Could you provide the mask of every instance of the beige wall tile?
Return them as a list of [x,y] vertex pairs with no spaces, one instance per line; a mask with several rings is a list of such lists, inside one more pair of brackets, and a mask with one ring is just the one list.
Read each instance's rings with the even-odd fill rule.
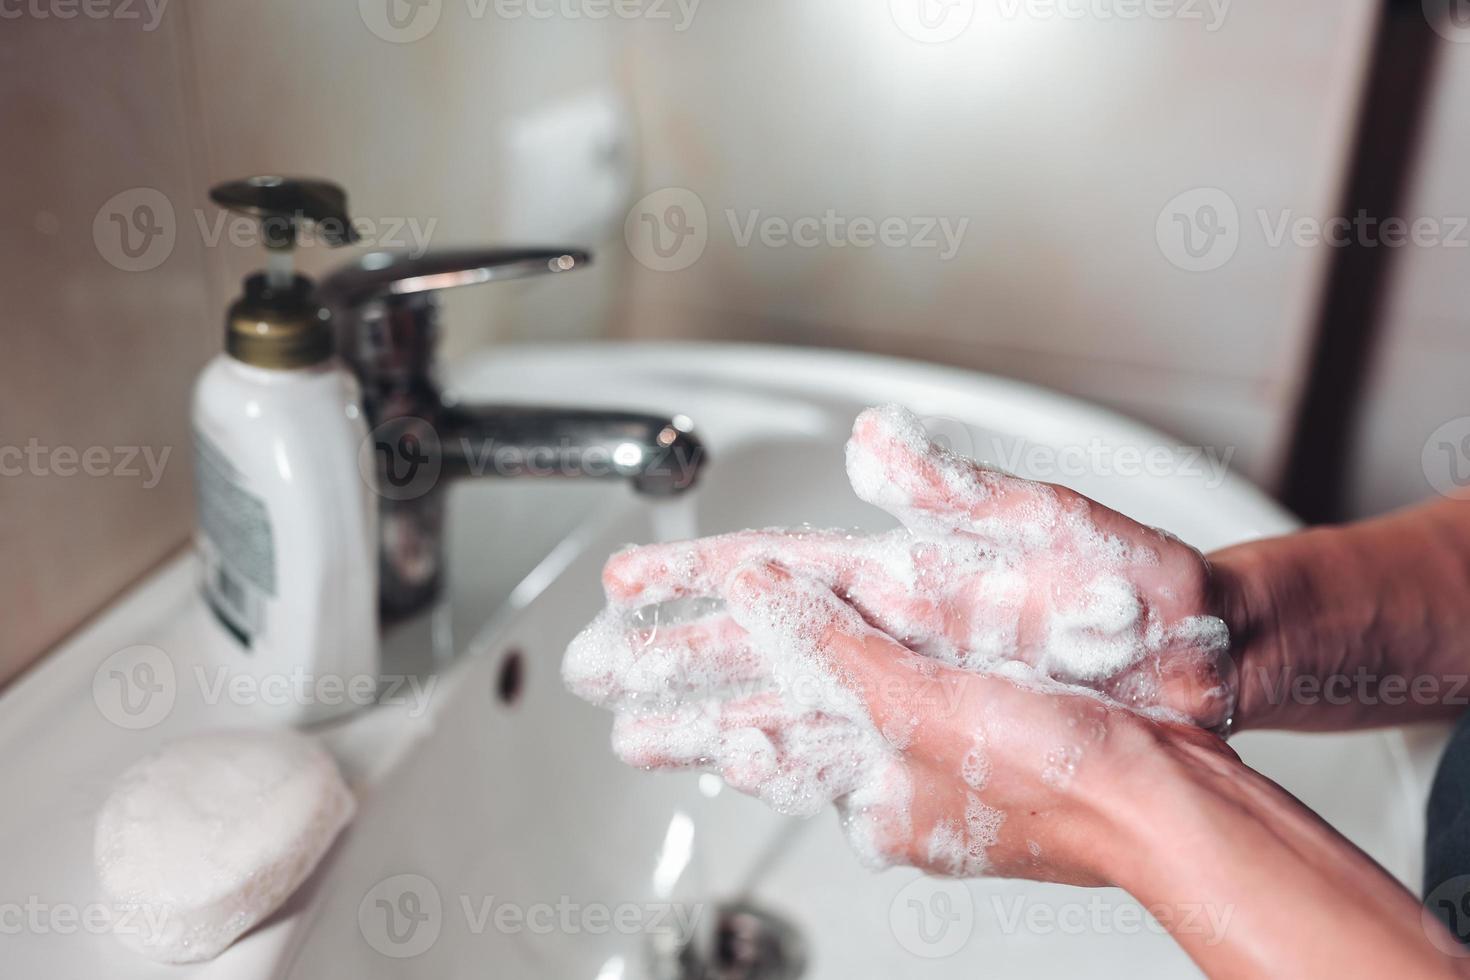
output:
[[[494,3],[445,2],[416,9],[440,13],[425,36],[399,42],[384,37],[415,37],[418,31],[373,33],[356,4],[313,4],[276,0],[242,4],[229,0],[200,0],[191,7],[192,47],[199,77],[198,98],[205,162],[200,185],[256,173],[301,173],[329,177],[346,186],[354,215],[375,222],[384,233],[407,221],[432,248],[505,242],[504,221],[512,189],[505,184],[505,126],[510,119],[573,94],[615,89],[611,39],[606,22],[501,18]],[[447,352],[463,351],[526,329],[531,336],[586,336],[602,332],[612,291],[609,266],[598,266],[547,291],[532,283],[468,291],[448,297]],[[240,278],[260,263],[253,250],[223,247],[209,251],[218,284],[213,301],[227,303]],[[302,268],[316,275],[378,244],[370,242],[357,249],[301,255]],[[386,245],[412,244],[406,230]]]
[[1462,162],[1470,151],[1470,120],[1465,116],[1463,93],[1470,89],[1470,44],[1445,42],[1440,45],[1439,75],[1426,123],[1425,142],[1419,152],[1420,163],[1401,217],[1410,220],[1429,219],[1438,230],[1427,246],[1406,245],[1396,252],[1367,391],[1359,411],[1355,444],[1349,470],[1349,506],[1354,515],[1369,515],[1414,503],[1435,493],[1424,467],[1427,443],[1431,470],[1448,479],[1451,451],[1462,473],[1470,473],[1470,451],[1441,449],[1441,442],[1460,447],[1461,438],[1470,438],[1470,281],[1470,189],[1465,186]]
[[[899,30],[885,3],[783,0],[698,5],[692,22],[504,17],[493,4],[442,2],[432,31],[405,44],[370,28],[357,4],[175,0],[154,31],[119,22],[7,20],[0,51],[7,90],[0,127],[27,136],[0,149],[8,180],[0,192],[10,233],[0,238],[7,298],[1,444],[167,447],[172,454],[158,488],[121,478],[7,477],[0,481],[6,572],[1,678],[43,649],[185,538],[190,524],[187,392],[200,363],[218,346],[220,313],[259,258],[252,250],[211,242],[210,183],[259,172],[317,173],[344,183],[360,216],[414,223],[434,247],[506,240],[516,209],[505,156],[507,123],[548,104],[588,92],[621,94],[635,110],[640,193],[674,186],[693,190],[707,211],[709,246],[688,270],[658,273],[638,263],[614,228],[593,271],[545,289],[528,282],[449,297],[449,354],[497,340],[591,336],[685,336],[846,346],[957,363],[1050,385],[1128,411],[1194,442],[1234,447],[1247,473],[1271,479],[1300,369],[1305,334],[1326,254],[1266,242],[1260,216],[1325,215],[1335,200],[1373,3],[1363,0],[1231,5],[1217,31],[1198,21],[1086,22],[1003,15],[1010,5],[979,4],[976,23],[950,44],[920,44]],[[780,248],[738,244],[727,217],[820,215],[829,208],[842,218],[939,217],[970,222],[952,259],[918,248]],[[1177,269],[1155,235],[1159,215],[1177,193],[1218,186],[1240,210],[1240,247],[1224,267],[1204,273]],[[92,240],[93,217],[116,192],[153,187],[174,211],[175,243],[166,261],[144,273],[116,269]],[[1412,322],[1451,323],[1458,299],[1438,294]],[[348,256],[308,250],[301,265],[318,274]]]
[[[7,19],[0,35],[0,65],[6,96],[0,103],[0,173],[0,291],[6,298],[1,331],[8,348],[0,364],[0,445],[28,453],[6,456],[0,491],[0,683],[185,540],[191,514],[187,411],[190,384],[220,331],[218,314],[205,302],[201,251],[185,238],[130,236],[141,264],[159,263],[148,271],[124,271],[129,262],[110,214],[133,221],[136,204],[166,204],[154,214],[158,227],[177,227],[166,202],[186,203],[197,186],[187,142],[182,9],[168,8],[154,30],[132,21]],[[167,456],[160,481],[153,487],[137,450]],[[67,454],[91,451],[90,476]],[[145,188],[110,204],[116,194]]]
[[[843,344],[887,334],[897,347],[976,352],[948,359],[982,362],[993,349],[1031,352],[1031,378],[1117,404],[1133,400],[1136,377],[1212,378],[1258,404],[1250,429],[1237,433],[1251,475],[1268,480],[1274,472],[1326,256],[1320,250],[1274,247],[1258,215],[1327,215],[1335,204],[1373,4],[1310,0],[1290,5],[1232,4],[1217,31],[1195,21],[1108,21],[1004,15],[1015,4],[978,4],[975,23],[947,45],[921,44],[897,29],[886,4],[854,5],[843,0],[757,1],[704,7],[688,33],[645,30],[633,80],[646,134],[644,190],[678,186],[693,191],[707,216],[708,244],[697,262],[682,272],[649,271],[635,265],[626,327],[632,335],[685,318],[702,334],[735,336],[764,320],[822,334],[825,343]],[[730,220],[820,214],[828,208],[847,218],[941,216],[970,222],[961,249],[949,262],[918,248],[794,248],[742,243]],[[1155,232],[1159,215],[1174,196],[1200,186],[1226,191],[1240,215],[1238,251],[1220,269],[1184,271],[1167,260]],[[1229,409],[1213,425],[1189,385],[1175,385],[1154,414],[1182,423],[1192,438],[1229,428]]]

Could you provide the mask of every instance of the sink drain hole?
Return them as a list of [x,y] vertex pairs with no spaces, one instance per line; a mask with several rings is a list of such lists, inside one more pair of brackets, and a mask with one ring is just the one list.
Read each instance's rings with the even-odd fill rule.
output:
[[519,699],[522,693],[524,681],[524,658],[521,650],[513,648],[507,651],[502,657],[496,682],[496,692],[500,701],[507,706],[513,706]]
[[807,963],[805,945],[796,928],[785,919],[747,902],[736,902],[717,907],[712,929],[692,942],[682,951],[679,975],[683,980],[797,980],[804,974]]

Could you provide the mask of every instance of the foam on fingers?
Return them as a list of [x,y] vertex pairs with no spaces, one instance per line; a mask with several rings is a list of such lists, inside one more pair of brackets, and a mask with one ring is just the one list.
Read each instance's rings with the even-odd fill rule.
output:
[[607,609],[582,631],[569,647],[562,664],[563,681],[578,697],[600,706],[626,710],[645,706],[651,708],[758,686],[770,672],[769,662],[732,617],[720,612],[690,622],[638,623],[625,611]]
[[710,700],[658,714],[621,713],[615,719],[612,740],[615,753],[629,765],[658,770],[702,769],[720,772],[733,787],[755,796],[784,815],[808,817],[859,787],[864,773],[863,731],[846,719],[820,711],[807,710],[784,694],[768,693],[744,700],[726,703]]
[[850,483],[859,498],[887,511],[911,527],[935,530],[966,524],[972,517],[977,504],[989,495],[975,475],[973,464],[964,463],[934,447],[919,419],[905,408],[892,404],[866,410],[858,416],[846,449],[846,467]]
[[813,577],[824,578],[840,574],[853,560],[854,536],[842,530],[774,529],[759,531],[743,531],[691,541],[652,544],[628,548],[612,556],[603,569],[603,585],[609,604],[625,608],[660,603],[689,596],[714,595],[733,570],[747,563],[779,560]]
[[[928,855],[929,865],[965,875],[985,871],[1005,815],[985,803],[994,790],[988,747],[980,737],[956,759],[939,752],[925,727],[936,707],[953,712],[962,692],[944,679],[998,681],[986,702],[1012,691],[1058,693],[1082,684],[1089,699],[1110,699],[1142,712],[1168,711],[1180,692],[1206,704],[1191,720],[1228,712],[1230,689],[1218,676],[1230,642],[1223,621],[1198,615],[1167,587],[1182,581],[1160,557],[1167,540],[1069,490],[1005,475],[935,446],[914,414],[891,404],[860,415],[846,451],[849,476],[859,496],[899,516],[905,528],[875,535],[799,530],[746,531],[697,541],[633,548],[610,559],[603,579],[610,606],[569,648],[563,675],[574,693],[619,712],[613,739],[620,756],[640,766],[709,768],[783,812],[804,815],[833,801],[855,849],[872,867]],[[938,762],[952,769],[960,797],[938,822],[926,811],[920,840],[912,835],[916,768]],[[699,596],[720,604],[724,625],[642,635],[629,620]],[[1079,764],[1082,741],[1043,747],[1034,777],[1050,789],[1064,789]]]
[[313,739],[291,732],[240,731],[197,736],[173,742],[123,772],[98,815],[94,843],[96,868],[104,893],[119,907],[133,912],[132,921],[147,927],[118,931],[119,937],[150,958],[175,964],[211,959],[268,916],[305,880],[354,813],[355,802],[332,759]]

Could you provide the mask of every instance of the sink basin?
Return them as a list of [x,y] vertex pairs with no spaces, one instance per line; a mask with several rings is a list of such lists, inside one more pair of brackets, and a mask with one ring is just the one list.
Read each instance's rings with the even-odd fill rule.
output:
[[[713,459],[696,494],[652,504],[617,486],[482,481],[457,488],[451,499],[450,590],[432,633],[459,653],[427,682],[324,733],[360,793],[360,814],[315,875],[280,913],[213,962],[189,968],[157,966],[127,951],[101,929],[63,929],[54,912],[100,902],[90,863],[91,821],[113,774],[164,739],[206,728],[261,724],[258,706],[209,697],[206,618],[193,592],[194,560],[178,557],[0,697],[0,852],[5,902],[40,906],[29,925],[5,938],[6,972],[24,976],[369,978],[422,976],[640,978],[658,975],[689,923],[707,931],[718,904],[738,900],[785,920],[800,939],[810,978],[1062,975],[1174,977],[1196,973],[1185,954],[1122,893],[1004,881],[945,882],[903,868],[871,875],[851,857],[831,811],[806,823],[784,819],[706,776],[639,773],[621,766],[608,750],[610,717],[563,692],[557,673],[564,645],[602,604],[598,573],[607,554],[622,544],[800,522],[880,530],[890,519],[852,497],[844,477],[841,448],[854,415],[868,403],[907,403],[957,448],[1012,465],[1023,475],[1057,478],[1058,450],[1081,446],[1119,464],[1067,472],[1066,483],[1207,549],[1292,529],[1290,518],[1241,480],[1183,460],[1157,467],[1122,466],[1130,451],[1175,441],[1105,411],[1020,384],[965,372],[856,355],[726,346],[622,345],[494,350],[456,364],[447,379],[453,391],[497,400],[615,406],[692,415]],[[1435,746],[1390,731],[1346,736],[1244,735],[1233,742],[1247,761],[1283,784],[1404,881],[1417,879],[1424,780]],[[162,667],[167,705],[144,724],[118,714],[107,680],[142,657]],[[406,631],[396,645],[425,643]]]

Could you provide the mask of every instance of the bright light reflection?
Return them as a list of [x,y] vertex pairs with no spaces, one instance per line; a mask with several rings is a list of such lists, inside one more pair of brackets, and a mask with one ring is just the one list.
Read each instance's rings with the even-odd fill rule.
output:
[[289,483],[292,479],[292,471],[290,463],[286,453],[285,443],[277,441],[274,446],[274,455],[278,471],[283,479]]
[[671,819],[653,876],[653,889],[659,898],[667,899],[672,895],[673,889],[688,866],[691,857],[694,834],[693,819],[686,813],[679,811]]
[[615,448],[613,454],[613,460],[618,466],[629,467],[637,465],[642,460],[642,450],[638,445],[626,441]]

